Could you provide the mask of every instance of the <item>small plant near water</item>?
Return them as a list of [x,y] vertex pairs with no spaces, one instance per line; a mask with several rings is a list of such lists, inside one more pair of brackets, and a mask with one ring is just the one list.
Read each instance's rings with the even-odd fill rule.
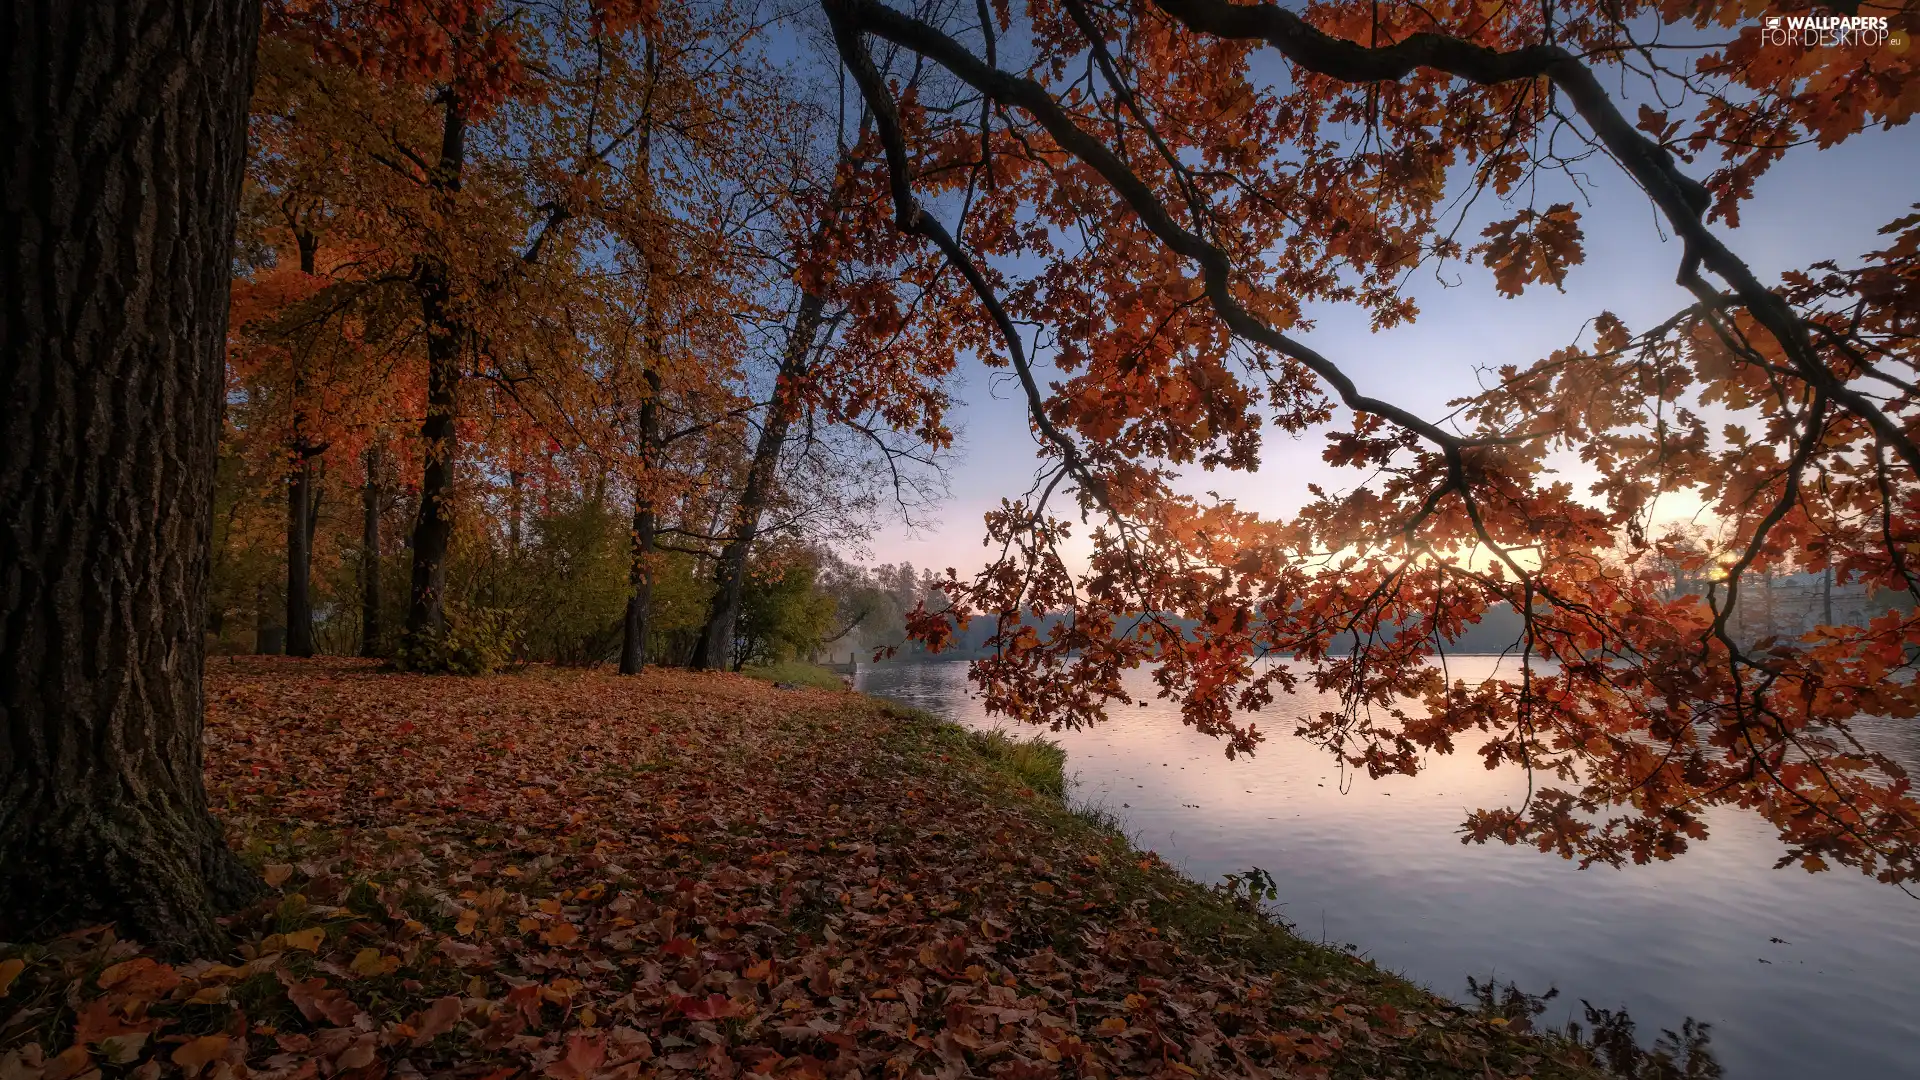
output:
[[[1640,1046],[1634,1021],[1625,1009],[1613,1010],[1598,1008],[1582,999],[1585,1024],[1570,1020],[1563,1030],[1546,1029],[1547,1035],[1558,1035],[1587,1050],[1608,1074],[1626,1080],[1719,1080],[1726,1074],[1709,1048],[1711,1025],[1687,1016],[1678,1032],[1664,1028],[1649,1048]],[[1469,976],[1468,989],[1473,1008],[1479,1015],[1519,1033],[1534,1030],[1534,1019],[1546,1010],[1548,1002],[1559,996],[1556,987],[1537,995],[1524,992],[1511,982],[1503,986],[1495,978],[1483,983]]]
[[1277,882],[1270,873],[1258,867],[1252,867],[1243,872],[1224,874],[1223,881],[1214,888],[1230,902],[1244,910],[1257,912],[1264,901],[1278,900]]

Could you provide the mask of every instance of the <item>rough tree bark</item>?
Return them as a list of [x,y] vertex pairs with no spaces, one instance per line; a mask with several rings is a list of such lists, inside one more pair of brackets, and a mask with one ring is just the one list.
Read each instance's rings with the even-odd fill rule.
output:
[[380,520],[379,449],[377,443],[367,446],[365,461],[365,476],[363,484],[363,525],[361,559],[362,615],[361,656],[371,658],[380,656],[380,641],[382,634],[380,564]]
[[734,665],[733,652],[735,629],[741,610],[747,561],[752,545],[757,538],[761,515],[773,490],[774,476],[795,412],[793,389],[806,372],[824,317],[824,301],[811,293],[803,293],[796,315],[794,327],[781,362],[774,391],[734,517],[734,528],[718,559],[714,577],[715,590],[707,621],[688,665],[695,670],[727,670]]
[[413,534],[413,557],[410,601],[406,631],[410,640],[437,643],[445,631],[444,598],[447,560],[453,528],[453,484],[457,450],[455,398],[460,374],[459,365],[464,333],[449,311],[451,300],[444,274],[430,270],[422,283],[423,306],[428,326],[427,347],[429,366],[427,412],[420,431],[424,463],[419,513]]
[[111,921],[126,934],[179,951],[224,952],[215,913],[250,897],[260,886],[228,848],[207,804],[202,768],[202,659],[230,260],[260,11],[256,0],[15,0],[0,20],[0,373],[8,406],[0,412],[0,868],[0,939],[22,941],[72,926]]
[[[411,588],[406,634],[411,643],[438,643],[445,631],[444,598],[447,560],[453,528],[453,485],[456,460],[456,395],[467,332],[457,313],[446,265],[432,258],[422,260],[415,277],[426,327],[429,368],[427,411],[421,430],[424,464],[419,514],[414,530]],[[464,164],[465,108],[459,95],[449,90],[445,107],[441,154],[435,183],[443,192],[458,193]]]
[[[647,661],[647,638],[650,633],[653,577],[652,559],[655,549],[657,526],[654,504],[642,489],[636,496],[632,524],[630,584],[632,589],[623,620],[623,640],[619,670],[622,675],[640,674]],[[651,470],[653,451],[658,440],[658,401],[663,382],[657,371],[650,366],[645,375],[650,394],[640,409],[640,452],[643,474]]]

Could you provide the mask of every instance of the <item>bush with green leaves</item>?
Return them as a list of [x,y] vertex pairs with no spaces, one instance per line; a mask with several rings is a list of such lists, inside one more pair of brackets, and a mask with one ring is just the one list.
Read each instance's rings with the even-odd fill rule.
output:
[[477,675],[497,671],[514,660],[519,651],[520,636],[512,612],[500,608],[469,607],[450,601],[445,607],[446,628],[438,638],[403,633],[394,657],[395,666],[403,670],[423,673]]
[[735,667],[778,664],[813,652],[832,625],[837,600],[815,589],[816,568],[809,562],[793,561],[773,571],[751,574],[745,586],[741,618],[736,631]]

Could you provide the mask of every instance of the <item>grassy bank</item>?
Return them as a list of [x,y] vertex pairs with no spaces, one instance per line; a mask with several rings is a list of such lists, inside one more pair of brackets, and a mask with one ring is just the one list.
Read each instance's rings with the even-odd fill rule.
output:
[[740,677],[657,671],[637,678],[542,671],[467,680],[386,674],[356,662],[243,659],[210,666],[207,779],[215,805],[272,892],[233,920],[235,953],[167,963],[99,929],[0,953],[0,978],[0,1072],[10,1080],[79,1080],[185,1074],[221,1080],[440,1075],[490,1079],[676,1075],[1097,1077],[1108,1076],[1582,1077],[1581,1050],[1512,1034],[1341,952],[1305,943],[1235,899],[1187,880],[1057,799],[1058,754],[986,737],[848,692],[784,688]]
[[740,673],[748,677],[771,683],[781,683],[817,689],[840,690],[845,687],[845,680],[837,673],[825,667],[803,661],[786,661],[781,663],[747,668]]

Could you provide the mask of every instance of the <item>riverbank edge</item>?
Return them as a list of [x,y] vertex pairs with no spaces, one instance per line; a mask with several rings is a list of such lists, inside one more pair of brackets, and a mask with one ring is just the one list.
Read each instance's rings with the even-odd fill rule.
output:
[[[998,781],[982,794],[1019,805],[1071,844],[1098,857],[1105,877],[1116,884],[1124,903],[1143,899],[1149,916],[1172,943],[1209,959],[1247,962],[1262,970],[1360,988],[1371,1003],[1401,1011],[1443,1015],[1491,1043],[1488,1066],[1528,1061],[1538,1077],[1601,1078],[1614,1076],[1595,1066],[1592,1051],[1557,1032],[1518,1030],[1513,1018],[1477,1011],[1356,953],[1301,937],[1246,889],[1201,883],[1150,851],[1139,850],[1119,819],[1103,808],[1074,802],[1066,782],[1067,754],[1040,729],[1021,739],[996,731],[980,731],[883,697],[852,691],[933,751],[969,756],[977,769]],[[1035,755],[1027,748],[1038,744],[1052,751]],[[1036,770],[1035,761],[1051,761],[1049,770]],[[1456,1075],[1443,1069],[1436,1076]]]

